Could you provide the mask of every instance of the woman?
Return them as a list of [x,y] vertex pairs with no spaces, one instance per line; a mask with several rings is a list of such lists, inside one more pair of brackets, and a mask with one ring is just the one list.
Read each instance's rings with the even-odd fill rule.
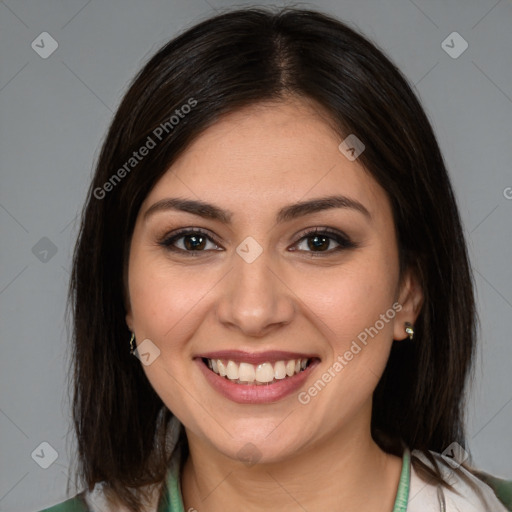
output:
[[471,469],[466,455],[463,413],[465,383],[470,373],[476,335],[476,317],[471,274],[460,218],[447,172],[429,121],[400,71],[371,43],[340,22],[317,12],[289,9],[277,11],[251,9],[228,12],[194,26],[162,48],[139,73],[119,107],[104,144],[90,190],[74,258],[71,293],[74,321],[74,415],[81,477],[88,491],[50,510],[257,511],[261,510],[502,511],[510,489],[506,483]]

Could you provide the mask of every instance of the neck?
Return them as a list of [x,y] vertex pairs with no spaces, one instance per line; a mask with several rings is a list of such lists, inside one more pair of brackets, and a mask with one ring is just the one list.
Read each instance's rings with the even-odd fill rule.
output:
[[206,510],[210,512],[244,510],[250,512],[273,510],[288,512],[304,510],[313,511],[338,510],[348,512],[367,510],[392,511],[400,476],[402,462],[400,458],[383,452],[371,437],[368,423],[368,429],[346,428],[314,443],[295,455],[279,462],[248,466],[223,455],[187,431],[190,453],[185,464],[181,480],[185,510]]

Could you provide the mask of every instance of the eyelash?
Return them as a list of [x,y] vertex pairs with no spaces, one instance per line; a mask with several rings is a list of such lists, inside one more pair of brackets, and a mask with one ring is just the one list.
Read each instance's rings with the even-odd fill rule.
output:
[[[316,236],[324,236],[340,245],[336,248],[325,251],[304,251],[312,253],[312,257],[321,256],[328,256],[343,250],[357,248],[358,244],[352,241],[345,235],[340,232],[327,228],[315,228],[302,234],[298,241],[293,245],[296,245],[303,241]],[[209,252],[205,250],[191,251],[178,248],[173,245],[176,241],[188,235],[203,235],[208,241],[212,242],[216,245],[221,245],[214,238],[201,228],[184,228],[169,236],[165,237],[158,243],[167,250],[177,253],[181,253],[187,256],[196,257],[202,253]]]

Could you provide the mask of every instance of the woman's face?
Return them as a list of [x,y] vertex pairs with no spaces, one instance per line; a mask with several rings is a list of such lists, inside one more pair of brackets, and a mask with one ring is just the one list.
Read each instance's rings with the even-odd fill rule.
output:
[[[153,188],[140,209],[131,244],[128,277],[130,303],[127,321],[139,344],[144,371],[156,392],[186,427],[189,438],[228,457],[275,462],[300,453],[336,436],[369,436],[372,393],[384,369],[393,339],[405,339],[404,321],[414,322],[416,304],[408,278],[399,290],[398,251],[391,208],[384,191],[361,166],[338,149],[341,140],[310,105],[291,101],[254,106],[228,115],[202,133]],[[306,370],[296,372],[302,361],[307,361]]]

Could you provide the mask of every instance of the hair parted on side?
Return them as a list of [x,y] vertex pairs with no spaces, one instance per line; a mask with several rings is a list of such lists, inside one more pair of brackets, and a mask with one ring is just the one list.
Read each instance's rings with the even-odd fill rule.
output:
[[[129,351],[130,333],[126,324],[126,274],[130,242],[139,208],[151,189],[194,139],[223,115],[259,102],[278,101],[293,95],[315,103],[328,112],[341,140],[353,133],[366,145],[358,160],[385,191],[391,203],[398,241],[400,277],[408,267],[415,269],[424,293],[424,303],[416,323],[413,342],[394,343],[386,369],[373,396],[372,436],[384,450],[401,456],[402,445],[423,451],[431,460],[428,450],[441,452],[454,441],[465,447],[464,420],[465,390],[473,359],[477,325],[472,276],[461,221],[447,171],[429,120],[404,76],[376,46],[346,24],[318,11],[291,8],[273,9],[253,8],[228,11],[194,25],[166,44],[143,66],[124,96],[102,146],[84,210],[74,255],[68,302],[73,316],[73,420],[78,443],[79,475],[89,492],[100,481],[128,510],[140,511],[143,486],[163,484],[173,450],[166,446],[166,430],[172,414],[152,388],[138,360]],[[192,98],[196,103],[131,171],[99,198],[95,190],[101,189],[156,129]],[[440,481],[440,473],[431,473],[417,458],[412,461],[422,474]],[[187,444],[182,434],[180,444]]]

